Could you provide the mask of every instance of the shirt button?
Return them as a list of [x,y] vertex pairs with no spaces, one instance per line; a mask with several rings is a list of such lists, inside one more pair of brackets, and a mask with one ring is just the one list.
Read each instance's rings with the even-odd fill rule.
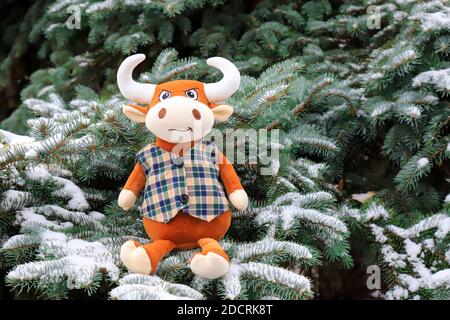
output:
[[189,196],[186,194],[182,194],[180,197],[180,201],[185,204],[188,203],[189,199]]
[[177,166],[178,167],[183,167],[184,163],[183,159],[181,157],[177,157],[172,160],[173,164]]

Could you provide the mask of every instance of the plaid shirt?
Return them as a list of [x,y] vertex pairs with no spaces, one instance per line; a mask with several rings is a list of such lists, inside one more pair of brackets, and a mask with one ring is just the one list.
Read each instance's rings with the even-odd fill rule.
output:
[[217,149],[215,145],[209,142],[199,142],[184,153],[183,157],[178,157],[172,153],[154,145],[148,145],[139,151],[136,156],[137,161],[145,172],[146,178],[146,185],[144,191],[144,200],[141,207],[141,211],[144,216],[157,221],[166,223],[176,216],[180,210],[202,220],[210,221],[228,209],[228,202],[219,178],[219,167],[217,163]]

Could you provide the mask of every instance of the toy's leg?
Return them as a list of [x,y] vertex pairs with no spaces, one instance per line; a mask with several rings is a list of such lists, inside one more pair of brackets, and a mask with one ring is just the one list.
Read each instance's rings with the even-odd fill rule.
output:
[[224,251],[220,245],[216,240],[209,238],[204,238],[197,241],[201,248],[202,251],[195,254],[190,263],[190,267],[193,272],[197,275],[209,279],[215,279],[220,277],[224,275],[228,272],[230,263],[229,257]]
[[157,266],[161,258],[163,257],[175,248],[175,244],[168,240],[157,240],[151,243],[144,245],[140,245],[138,241],[130,240],[122,245],[120,255],[122,261],[129,271],[142,274],[149,274],[156,271]]

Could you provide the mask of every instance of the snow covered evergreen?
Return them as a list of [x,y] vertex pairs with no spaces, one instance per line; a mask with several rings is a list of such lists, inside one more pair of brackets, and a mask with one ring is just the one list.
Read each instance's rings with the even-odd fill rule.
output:
[[[377,1],[257,1],[250,3],[238,0],[178,1],[138,1],[58,0],[50,2],[37,0],[20,26],[23,34],[0,65],[0,88],[8,87],[16,62],[26,58],[29,46],[36,46],[41,63],[21,92],[22,104],[0,127],[0,268],[6,272],[6,284],[13,294],[49,298],[77,298],[80,294],[113,299],[241,299],[254,298],[309,299],[320,295],[322,274],[338,266],[352,271],[351,236],[362,237],[370,243],[366,249],[377,257],[364,263],[381,266],[384,299],[450,299],[450,130],[450,73],[450,6],[447,0]],[[243,75],[240,90],[226,102],[236,107],[232,119],[216,128],[224,131],[239,128],[237,142],[246,142],[245,129],[279,132],[279,143],[269,143],[270,152],[279,152],[278,161],[266,162],[268,155],[259,155],[257,164],[249,162],[235,166],[252,201],[249,209],[242,213],[234,212],[232,226],[222,244],[232,260],[229,274],[213,282],[195,277],[185,265],[193,251],[175,251],[161,262],[155,275],[148,276],[129,274],[121,264],[117,251],[128,238],[148,242],[137,207],[125,213],[116,203],[118,193],[133,166],[136,151],[155,138],[120,113],[124,103],[115,84],[115,72],[123,58],[135,52],[144,52],[149,58],[139,81],[160,82],[185,78],[209,81],[220,76],[205,66],[204,59],[218,54],[235,62]],[[81,9],[81,30],[66,28],[67,6],[75,4]],[[380,28],[371,28],[369,22],[377,17],[367,7],[376,6],[380,13]]]

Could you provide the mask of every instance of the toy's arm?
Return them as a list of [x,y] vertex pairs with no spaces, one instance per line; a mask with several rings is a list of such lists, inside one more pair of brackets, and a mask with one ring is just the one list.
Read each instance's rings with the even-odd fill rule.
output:
[[240,182],[240,180],[234,169],[233,165],[230,162],[222,153],[218,152],[219,170],[219,174],[229,199],[231,203],[237,210],[241,211],[245,210],[248,206],[248,197]]
[[137,163],[134,168],[123,188],[119,195],[118,202],[119,205],[122,209],[127,210],[131,208],[134,204],[145,185],[146,179],[145,174],[142,169],[139,163]]

